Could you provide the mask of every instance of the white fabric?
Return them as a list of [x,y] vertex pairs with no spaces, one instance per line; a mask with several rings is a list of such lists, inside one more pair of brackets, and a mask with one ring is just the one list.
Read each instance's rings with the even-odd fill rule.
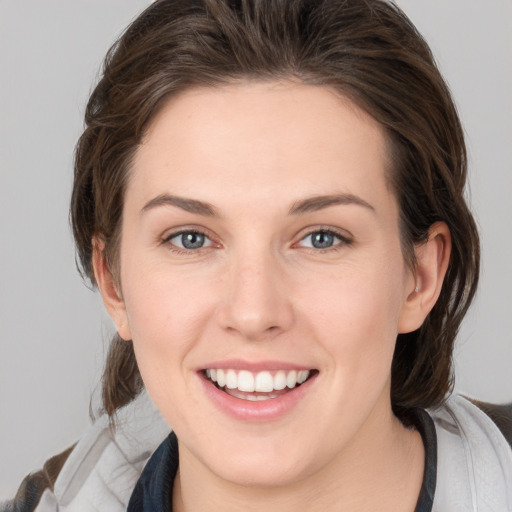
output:
[[77,444],[62,469],[55,483],[54,492],[45,491],[35,512],[124,512],[134,487],[147,460],[170,432],[169,427],[149,398],[146,393],[142,393],[136,400],[118,412],[115,432],[111,431],[107,417],[103,416],[94,423]]
[[[56,482],[54,492],[45,491],[35,512],[121,512],[125,510],[133,488],[147,460],[169,432],[169,427],[144,392],[131,404],[121,410],[118,415],[118,425],[115,435],[110,431],[107,418],[102,417],[87,431],[67,460]],[[438,446],[437,484],[432,512],[512,512],[512,451],[496,425],[478,408],[460,396],[452,396],[444,407],[429,412],[435,423]]]
[[462,397],[454,395],[450,398],[445,406],[435,411],[429,411],[434,421],[436,429],[438,449],[437,482],[432,512],[512,512],[512,450],[499,430],[490,418],[477,407]]

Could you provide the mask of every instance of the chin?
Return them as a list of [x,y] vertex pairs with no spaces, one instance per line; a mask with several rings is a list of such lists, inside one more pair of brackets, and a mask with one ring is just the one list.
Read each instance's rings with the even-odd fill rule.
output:
[[239,464],[230,464],[229,468],[224,467],[216,469],[218,476],[234,485],[253,488],[267,489],[290,486],[305,477],[304,470],[296,465],[291,466],[282,464],[281,461],[274,459],[265,463],[257,463],[246,461]]
[[[282,442],[277,444],[279,450],[254,440],[247,440],[237,447],[230,443],[230,447],[224,446],[221,452],[217,451],[213,453],[202,452],[205,456],[201,457],[201,462],[216,476],[234,485],[255,488],[274,488],[292,485],[314,472],[318,462],[307,459],[305,452],[297,447],[285,447]],[[229,457],[224,457],[218,453],[229,453]],[[253,443],[252,449],[246,445]]]

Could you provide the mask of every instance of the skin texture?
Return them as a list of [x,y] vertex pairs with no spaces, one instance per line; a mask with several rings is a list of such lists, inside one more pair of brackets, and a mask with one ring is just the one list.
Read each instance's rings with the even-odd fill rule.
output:
[[[419,327],[437,299],[449,259],[450,232],[442,222],[432,226],[430,241],[417,249],[418,266],[412,271],[404,261],[400,244],[397,202],[385,178],[387,159],[385,134],[376,121],[346,99],[325,88],[291,83],[244,83],[214,88],[192,89],[169,101],[154,119],[133,162],[125,197],[120,254],[120,280],[115,282],[104,260],[101,239],[95,241],[94,263],[97,280],[107,308],[122,338],[133,339],[137,360],[148,392],[179,438],[180,471],[173,491],[176,510],[287,510],[394,510],[413,510],[422,481],[424,452],[418,433],[405,429],[392,413],[390,399],[390,371],[396,335]],[[318,371],[300,400],[290,410],[268,421],[238,420],[217,407],[207,395],[200,370],[233,358],[247,365],[281,362]],[[304,199],[342,194],[343,202],[296,213],[289,213]],[[206,234],[204,247],[191,250],[179,248],[183,228]],[[163,194],[205,202],[216,215],[187,211],[192,203],[171,204],[161,199]],[[331,247],[320,249],[313,247],[311,233],[329,229],[336,234]]]

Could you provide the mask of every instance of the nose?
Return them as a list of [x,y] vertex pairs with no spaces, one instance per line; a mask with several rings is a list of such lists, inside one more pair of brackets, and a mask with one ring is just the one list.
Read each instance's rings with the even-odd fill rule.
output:
[[220,316],[221,327],[232,334],[236,334],[249,341],[255,341],[272,339],[290,328],[294,321],[291,295],[286,283],[283,268],[275,259],[268,255],[253,256],[249,260],[246,258],[238,264],[232,265],[225,291],[225,300],[221,307]]

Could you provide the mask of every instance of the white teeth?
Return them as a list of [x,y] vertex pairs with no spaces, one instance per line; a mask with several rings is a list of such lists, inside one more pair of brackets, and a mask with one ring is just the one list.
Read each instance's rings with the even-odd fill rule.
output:
[[238,381],[236,372],[233,370],[228,370],[225,375],[226,379],[226,387],[230,389],[234,389],[238,387]]
[[262,395],[247,395],[243,398],[250,401],[263,401],[271,399],[270,397]]
[[294,388],[297,382],[297,372],[294,370],[293,370],[289,372],[287,376],[287,387],[291,389],[292,388]]
[[238,377],[238,386],[237,386],[240,391],[247,392],[254,392],[255,388],[255,380],[251,372],[243,370],[239,372]]
[[268,372],[264,371],[257,374],[255,380],[255,391],[260,392],[270,392],[274,390],[274,385],[272,375]]
[[303,371],[299,371],[297,375],[297,381],[300,385],[301,384],[306,381],[309,375],[309,371],[305,370],[301,370]]
[[219,386],[220,387],[224,387],[225,383],[225,375],[224,370],[220,369],[218,369],[216,373],[217,373],[217,383]]
[[[220,388],[225,387],[228,389],[237,389],[242,392],[249,393],[257,392],[262,393],[269,393],[282,390],[286,388],[292,389],[306,381],[310,374],[310,370],[302,370],[298,371],[294,370],[289,371],[279,370],[274,375],[269,371],[264,371],[255,373],[245,370],[238,371],[233,369],[207,369],[205,372],[206,377],[212,381],[217,383]],[[264,400],[270,397],[263,395],[247,396],[248,400]]]
[[281,370],[282,371],[278,371],[274,377],[274,389],[277,390],[282,390],[286,387],[287,381],[286,374],[285,372]]

